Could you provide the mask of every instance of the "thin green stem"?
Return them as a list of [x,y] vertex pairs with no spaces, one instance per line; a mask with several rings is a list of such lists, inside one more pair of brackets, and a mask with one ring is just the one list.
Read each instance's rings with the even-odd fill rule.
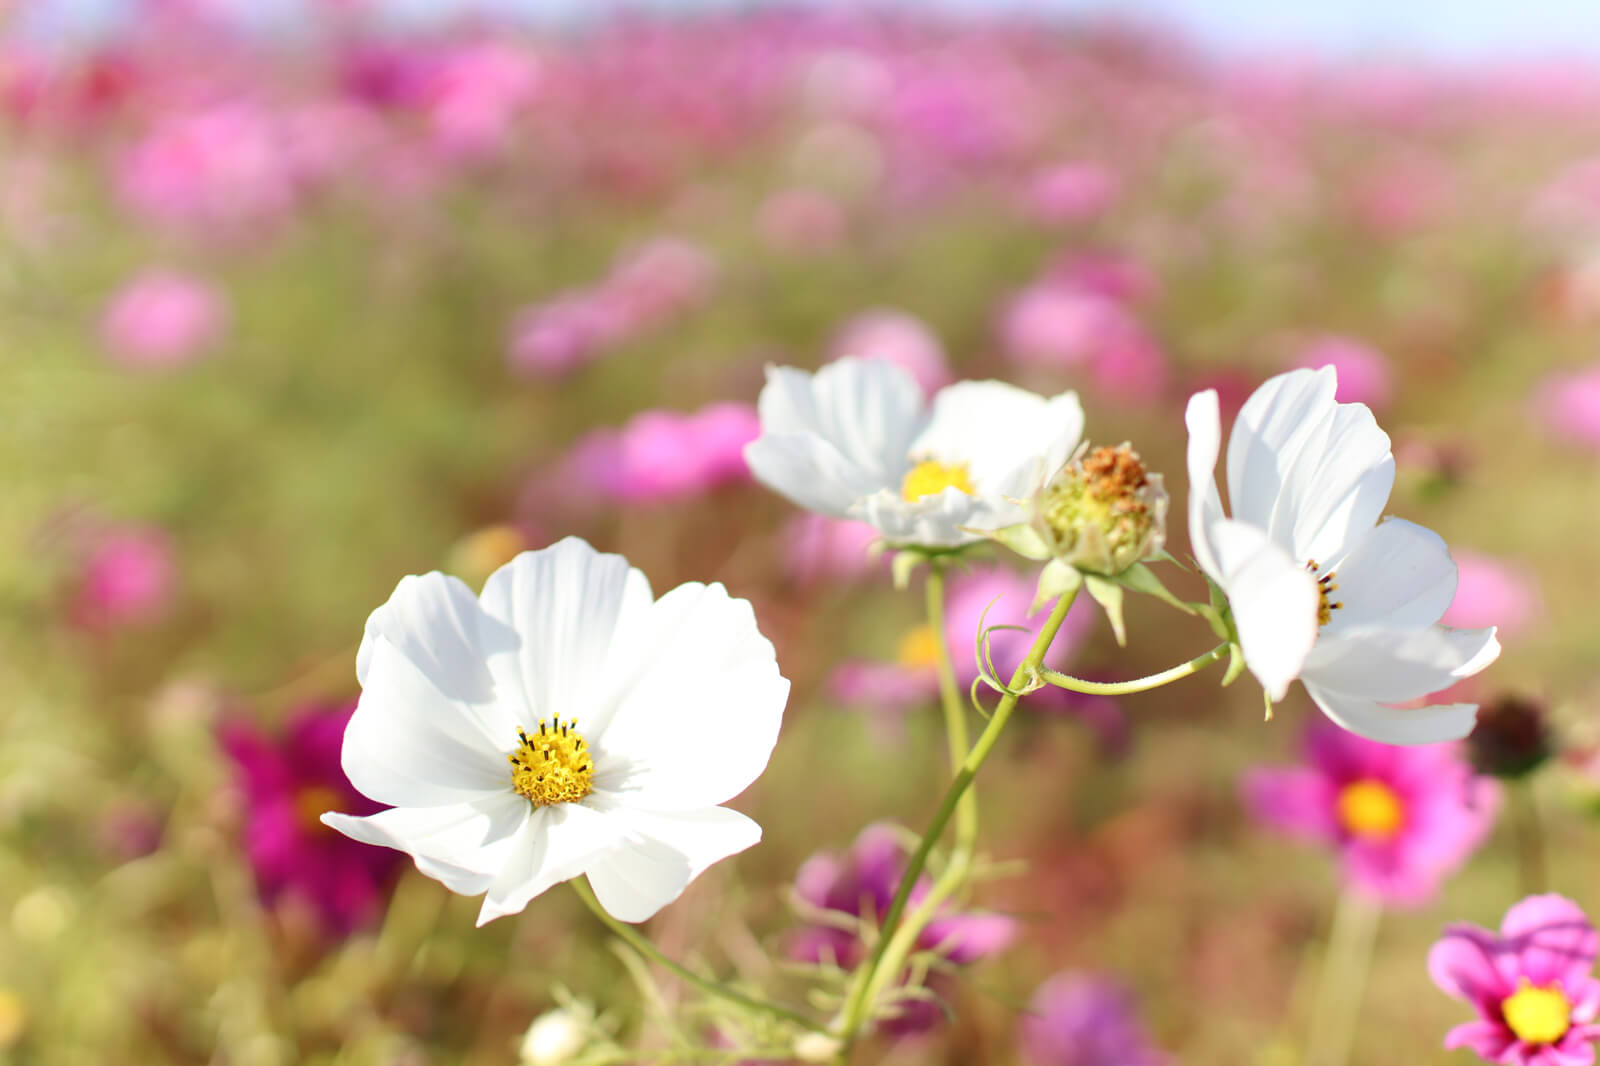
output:
[[[926,583],[926,603],[928,619],[937,652],[937,671],[952,774],[958,773],[970,747],[970,741],[966,718],[966,707],[958,686],[947,641],[944,604],[945,568],[943,560],[932,561]],[[958,803],[955,820],[956,846],[958,854],[970,852],[976,843],[979,824],[976,790],[970,788]]]
[[1187,662],[1161,672],[1141,678],[1122,682],[1096,682],[1080,679],[1045,668],[1038,671],[1040,677],[1047,683],[1076,692],[1095,695],[1124,695],[1151,690],[1196,673],[1227,656],[1229,644],[1223,643]]
[[1305,1062],[1310,1066],[1344,1066],[1350,1058],[1381,914],[1379,905],[1347,887],[1339,897],[1325,954],[1309,1031]]
[[1543,831],[1530,776],[1511,782],[1507,791],[1523,895],[1539,894],[1546,890],[1547,872]]
[[[1014,672],[1009,691],[1000,700],[973,748],[969,751],[943,797],[931,823],[909,861],[890,906],[883,918],[880,937],[872,956],[859,972],[841,1015],[840,1039],[847,1047],[864,1024],[872,1001],[869,991],[882,983],[875,979],[880,971],[897,974],[921,930],[908,921],[904,931],[898,928],[913,889],[925,868],[932,850],[952,818],[959,803],[1005,727],[1020,697],[1019,687],[1037,671],[1076,597],[1075,591],[1059,598],[1024,660]],[[917,909],[924,925],[932,912],[926,901]]]
[[601,905],[586,881],[574,878],[569,883],[595,916],[617,936],[635,950],[706,993],[753,1010],[777,1017],[812,1031],[824,1031],[817,1022],[785,1007],[744,995],[698,974],[665,955],[657,946],[634,927],[615,918]]

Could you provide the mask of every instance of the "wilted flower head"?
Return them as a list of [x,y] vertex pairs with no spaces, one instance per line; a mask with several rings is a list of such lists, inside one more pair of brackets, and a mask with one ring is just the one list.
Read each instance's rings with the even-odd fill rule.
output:
[[1126,443],[1116,447],[1102,446],[1089,451],[1086,445],[1045,485],[1034,501],[1032,523],[1048,547],[1050,556],[1081,570],[1112,576],[1162,551],[1168,502],[1161,475],[1147,471],[1137,453]]
[[111,359],[127,367],[156,369],[182,365],[202,355],[218,341],[226,325],[227,311],[221,296],[204,282],[171,272],[149,271],[131,280],[112,297],[101,322],[101,337]]
[[1456,870],[1487,836],[1500,805],[1496,784],[1476,776],[1458,744],[1398,747],[1373,742],[1321,723],[1307,730],[1305,745],[1306,766],[1255,770],[1245,778],[1243,795],[1257,820],[1294,837],[1330,847],[1338,854],[1346,881],[1358,891],[1387,904],[1413,905],[1431,900],[1442,880]]
[[1556,745],[1546,706],[1534,699],[1514,694],[1503,694],[1479,707],[1476,726],[1466,741],[1470,760],[1479,773],[1503,778],[1523,777],[1541,766],[1556,753]]
[[1025,1060],[1032,1066],[1166,1066],[1171,1060],[1153,1046],[1139,1019],[1129,994],[1113,981],[1096,974],[1067,971],[1054,976],[1036,991],[1021,1025],[1021,1041]]
[[378,920],[402,861],[398,854],[358,844],[320,823],[321,812],[335,806],[370,815],[383,808],[355,791],[340,766],[340,747],[355,705],[311,705],[294,712],[277,738],[246,719],[227,720],[218,727],[218,742],[231,760],[245,805],[245,847],[262,899],[270,906],[290,899],[311,909],[326,934],[339,937]]
[[1596,1015],[1600,1010],[1600,983],[1592,974],[1600,939],[1583,911],[1570,900],[1554,894],[1527,897],[1507,911],[1498,934],[1473,924],[1450,925],[1428,954],[1428,971],[1435,984],[1446,994],[1473,1005],[1479,1019],[1456,1026],[1444,1037],[1445,1048],[1468,1048],[1484,1060],[1504,1066],[1586,1066],[1594,1061],[1594,1043],[1600,1036]]
[[622,921],[643,922],[673,900],[708,866],[757,843],[761,827],[723,804],[744,790],[766,768],[789,689],[746,601],[730,598],[721,585],[684,584],[655,600],[644,576],[620,556],[601,553],[571,537],[543,551],[523,553],[490,577],[481,596],[440,573],[404,578],[389,601],[370,616],[355,666],[364,691],[344,738],[341,766],[362,795],[395,807],[366,817],[327,812],[322,821],[355,839],[408,853],[421,871],[463,895],[485,895],[478,924],[515,912],[554,885],[585,874],[603,908]]

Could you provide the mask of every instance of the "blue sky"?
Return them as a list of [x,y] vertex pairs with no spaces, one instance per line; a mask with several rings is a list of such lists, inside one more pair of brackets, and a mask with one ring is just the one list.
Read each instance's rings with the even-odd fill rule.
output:
[[[898,0],[899,5],[977,12],[1001,8],[1073,15],[1114,12],[1176,25],[1204,43],[1223,50],[1308,50],[1332,55],[1419,54],[1461,60],[1515,56],[1580,55],[1600,58],[1600,0],[1057,0]],[[657,10],[698,10],[737,7],[745,0],[381,0],[398,22],[425,21],[462,8],[511,14],[537,21],[562,21],[617,4]],[[131,6],[133,0],[24,0],[32,33],[51,38],[88,33],[113,23]],[[246,19],[264,25],[292,25],[298,11],[312,0],[228,0]]]

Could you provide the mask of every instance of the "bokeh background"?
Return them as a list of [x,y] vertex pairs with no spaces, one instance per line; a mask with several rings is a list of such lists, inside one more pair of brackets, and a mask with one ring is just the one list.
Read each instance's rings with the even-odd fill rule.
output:
[[[814,367],[845,352],[895,359],[928,383],[987,377],[1083,396],[1093,440],[1133,443],[1183,500],[1183,402],[1213,386],[1229,411],[1273,372],[1332,362],[1393,436],[1401,476],[1390,510],[1441,531],[1464,571],[1452,622],[1501,625],[1505,655],[1466,695],[1516,694],[1545,708],[1562,751],[1532,782],[1549,886],[1595,907],[1600,536],[1600,21],[1586,4],[1553,4],[1489,18],[1470,5],[1312,5],[1298,18],[1258,5],[1151,5],[1132,21],[1075,5],[840,7],[481,5],[78,3],[12,0],[0,56],[0,889],[0,1060],[19,1063],[516,1063],[522,1031],[566,989],[598,1006],[624,1042],[635,1040],[639,1000],[604,931],[563,891],[478,931],[474,904],[378,854],[353,858],[312,816],[344,802],[336,749],[363,620],[403,575],[441,567],[476,583],[513,552],[574,534],[629,556],[657,588],[715,579],[749,600],[795,687],[770,771],[736,804],[765,825],[764,844],[708,873],[651,927],[668,952],[789,989],[790,886],[808,855],[843,851],[869,822],[926,823],[946,774],[916,592],[897,594],[858,530],[811,521],[749,480],[740,458],[767,363]],[[1300,1064],[1340,873],[1333,855],[1277,837],[1253,819],[1240,787],[1252,767],[1294,762],[1315,709],[1297,693],[1265,725],[1252,683],[1221,690],[1213,673],[1146,697],[1045,705],[1018,718],[980,780],[986,851],[1011,865],[974,902],[1018,918],[1024,935],[950,985],[954,1018],[911,1040],[875,1040],[859,1062],[1030,1062],[1018,1034],[1036,987],[1065,969],[1118,981],[1155,1045],[1182,1063]],[[1425,952],[1445,921],[1492,923],[1530,884],[1529,827],[1503,815],[1481,849],[1429,899],[1384,914],[1351,1063],[1458,1063],[1439,1041],[1467,1012],[1428,983]],[[1134,677],[1191,657],[1213,642],[1201,623],[1137,601],[1126,650],[1085,610],[1060,661],[1087,677]],[[1002,589],[1011,560],[979,554],[971,588]],[[1180,505],[1169,541],[1185,555]]]

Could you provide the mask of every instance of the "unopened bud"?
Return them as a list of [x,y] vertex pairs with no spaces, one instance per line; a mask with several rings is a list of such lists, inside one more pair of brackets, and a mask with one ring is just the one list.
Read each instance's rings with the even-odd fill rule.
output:
[[558,1008],[539,1016],[529,1027],[520,1045],[520,1066],[561,1066],[574,1060],[589,1042],[590,1028],[588,1021],[572,1008]]

